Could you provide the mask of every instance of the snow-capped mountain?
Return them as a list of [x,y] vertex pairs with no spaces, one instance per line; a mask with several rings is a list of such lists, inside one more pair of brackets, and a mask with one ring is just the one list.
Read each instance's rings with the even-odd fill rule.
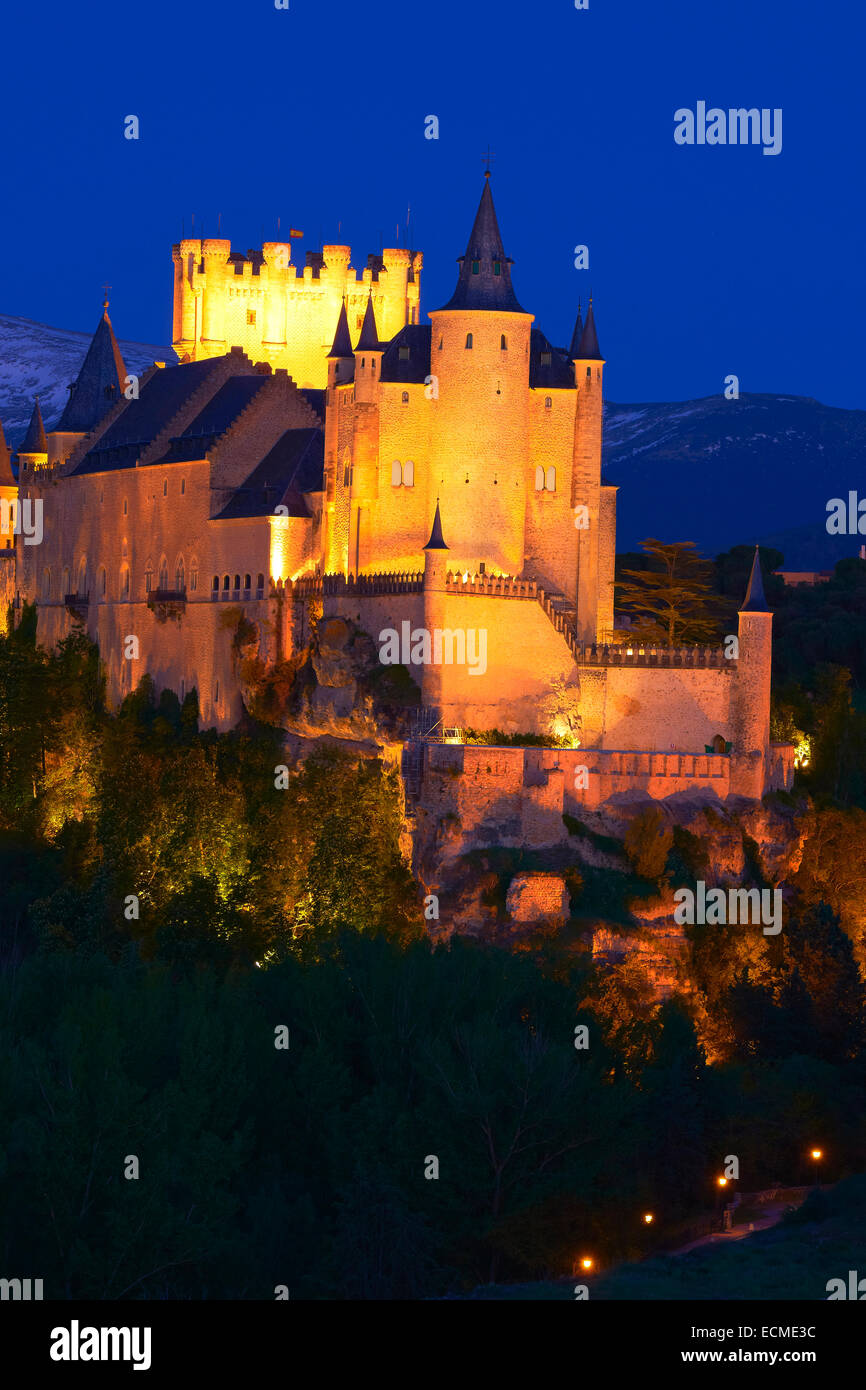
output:
[[[0,418],[9,448],[14,449],[24,436],[33,408],[34,398],[38,393],[46,431],[50,430],[59,418],[68,398],[68,387],[76,378],[97,324],[88,332],[64,330],[21,318],[0,314]],[[172,363],[176,362],[176,355],[170,347],[118,341],[128,372],[139,375],[156,360]]]

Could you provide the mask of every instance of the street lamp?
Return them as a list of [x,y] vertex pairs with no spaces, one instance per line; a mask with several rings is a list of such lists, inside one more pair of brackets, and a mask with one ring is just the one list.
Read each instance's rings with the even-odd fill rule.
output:
[[591,1257],[583,1257],[580,1261],[581,1268],[585,1271],[589,1271],[593,1268],[594,1262]]
[[818,1179],[819,1175],[818,1165],[823,1157],[823,1151],[819,1148],[813,1148],[810,1152],[810,1156],[814,1164],[815,1187],[819,1187],[819,1183]]

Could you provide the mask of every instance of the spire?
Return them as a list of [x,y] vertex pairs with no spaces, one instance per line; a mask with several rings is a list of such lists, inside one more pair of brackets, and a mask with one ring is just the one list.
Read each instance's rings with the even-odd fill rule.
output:
[[0,422],[0,487],[5,487],[16,486],[15,481],[11,466],[11,459],[10,452],[7,446],[2,426],[2,422]]
[[583,322],[581,310],[581,305],[579,301],[576,319],[569,352],[570,361],[579,358],[579,347],[583,332]]
[[574,360],[603,360],[598,341],[594,316],[592,296],[591,295],[586,319],[576,351],[572,351],[571,355]]
[[430,539],[424,548],[426,551],[435,550],[447,550],[448,548],[444,541],[442,529],[439,502],[437,497],[436,507]]
[[745,598],[739,612],[769,613],[764,591],[758,544],[756,546],[749,581]]
[[517,300],[511,282],[511,259],[505,255],[492,196],[488,171],[485,181],[477,213],[465,254],[458,261],[460,268],[456,289],[450,301],[443,307],[447,310],[496,310],[520,313],[525,313]]
[[370,291],[360,336],[355,351],[375,351],[380,350],[382,346],[379,341],[372,298],[372,291]]
[[353,353],[349,328],[346,301],[344,296],[333,345],[328,358],[351,358]]
[[103,312],[61,417],[55,430],[87,434],[102,420],[109,409],[123,395],[127,373],[108,313],[107,297],[104,301]]
[[19,447],[18,454],[47,454],[48,450],[39,401],[37,396],[29,425],[24,440]]

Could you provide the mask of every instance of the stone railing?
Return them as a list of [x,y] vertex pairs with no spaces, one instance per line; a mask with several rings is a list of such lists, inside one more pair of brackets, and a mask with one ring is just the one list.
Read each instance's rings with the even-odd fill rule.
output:
[[287,583],[286,588],[297,598],[327,596],[371,596],[398,593],[420,593],[423,589],[423,575],[419,573],[401,572],[386,573],[346,577],[341,574],[302,577],[292,584]]
[[449,571],[446,577],[446,592],[459,594],[493,596],[510,598],[535,599],[544,591],[539,590],[536,581],[519,579],[509,576],[494,576],[483,574],[466,575]]

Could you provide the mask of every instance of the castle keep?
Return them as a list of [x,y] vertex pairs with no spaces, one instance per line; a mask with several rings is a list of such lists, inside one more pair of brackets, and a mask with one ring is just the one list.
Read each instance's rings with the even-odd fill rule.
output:
[[[350,619],[381,647],[384,633],[399,634],[401,656],[421,690],[421,727],[491,728],[565,739],[573,745],[544,758],[516,748],[501,759],[504,795],[520,789],[552,815],[569,808],[583,768],[593,804],[639,791],[658,797],[695,788],[753,799],[792,780],[791,750],[769,743],[771,628],[757,558],[739,620],[739,655],[727,661],[721,650],[629,648],[613,628],[616,491],[601,476],[604,365],[591,301],[566,348],[554,346],[517,298],[487,178],[451,299],[419,322],[420,253],[387,248],[356,278],[346,245],[309,253],[301,275],[291,264],[290,243],[271,243],[243,258],[225,241],[183,241],[173,248],[175,365],[156,364],[139,382],[127,376],[106,307],[66,409],[46,435],[38,407],[18,455],[18,495],[44,505],[44,541],[16,548],[15,601],[37,603],[40,638],[54,643],[79,622],[98,642],[115,702],[149,672],[158,688],[198,692],[202,722],[225,730],[243,714],[234,638],[242,614],[261,658],[271,664],[294,654],[308,638],[310,602],[322,616]],[[457,773],[478,779],[491,760],[469,747],[438,752]],[[466,660],[466,644],[483,636],[484,660]]]

